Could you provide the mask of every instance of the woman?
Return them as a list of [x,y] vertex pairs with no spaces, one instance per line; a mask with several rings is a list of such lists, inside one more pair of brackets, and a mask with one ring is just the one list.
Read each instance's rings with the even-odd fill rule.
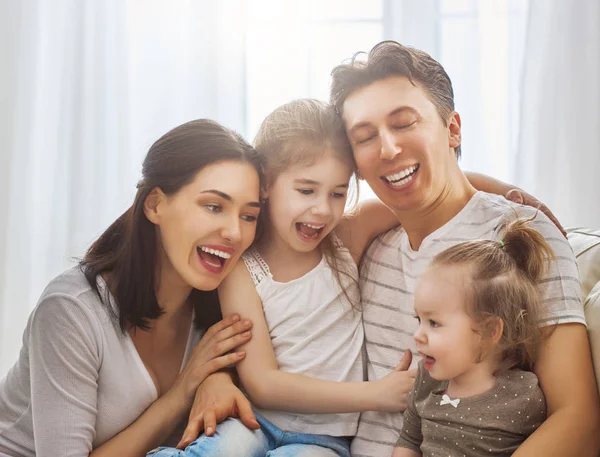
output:
[[181,438],[177,425],[185,422],[198,387],[209,374],[242,360],[244,353],[227,353],[250,339],[250,323],[232,315],[204,330],[219,318],[215,289],[254,239],[259,211],[260,164],[254,149],[238,135],[212,121],[200,120],[187,123],[165,134],[150,149],[143,164],[143,173],[133,205],[100,236],[77,267],[67,271],[50,282],[27,323],[19,360],[0,384],[0,456],[111,456],[142,455],[158,445]]

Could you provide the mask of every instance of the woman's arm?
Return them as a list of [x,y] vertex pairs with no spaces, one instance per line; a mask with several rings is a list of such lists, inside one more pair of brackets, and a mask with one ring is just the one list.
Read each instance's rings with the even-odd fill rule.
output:
[[356,213],[345,215],[336,228],[335,232],[345,246],[350,252],[355,262],[359,263],[363,253],[373,240],[380,234],[386,232],[399,225],[399,222],[393,212],[378,199],[372,199],[360,203]]
[[572,323],[558,325],[542,348],[535,365],[534,369],[546,398],[548,418],[519,448],[513,455],[517,457],[522,457],[542,455],[548,457],[576,456],[581,457],[598,457],[600,450],[600,401],[591,362],[589,343],[585,325]]
[[320,380],[296,374],[279,371],[262,307],[261,301],[257,294],[252,280],[243,262],[239,262],[218,289],[223,314],[243,312],[244,316],[253,322],[253,338],[238,349],[246,352],[246,358],[237,365],[238,374],[252,402],[263,409],[282,410],[300,413],[339,413],[372,410],[399,411],[404,409],[408,393],[414,380],[414,370],[402,372],[395,371],[381,380],[372,382],[336,382]]
[[[94,313],[87,306],[71,296],[50,296],[39,304],[29,321],[27,346],[29,350],[31,393],[31,403],[36,452],[37,457],[72,456],[143,456],[151,449],[164,442],[188,411],[196,388],[207,375],[241,358],[235,354],[219,357],[223,353],[240,344],[239,332],[240,322],[233,325],[233,318],[229,318],[213,326],[194,350],[192,367],[186,366],[186,377],[178,380],[177,385],[154,403],[131,425],[98,448],[93,450],[93,442],[96,435],[98,380],[101,366],[110,355],[103,352],[103,338],[102,327]],[[196,383],[190,397],[187,391]],[[221,348],[215,347],[219,343],[223,344]]]

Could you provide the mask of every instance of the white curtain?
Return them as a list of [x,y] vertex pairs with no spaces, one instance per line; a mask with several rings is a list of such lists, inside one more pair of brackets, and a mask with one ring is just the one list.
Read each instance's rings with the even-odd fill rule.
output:
[[600,2],[596,0],[532,0],[521,90],[521,125],[519,143],[514,159],[516,176],[519,184],[532,192],[554,210],[563,224],[600,228]]
[[48,281],[76,261],[102,230],[131,203],[139,177],[141,161],[152,142],[169,129],[187,120],[203,117],[213,118],[232,128],[243,130],[245,124],[244,89],[244,47],[242,0],[201,1],[123,0],[3,0],[0,6],[0,101],[0,378],[4,375],[16,359],[27,317]]

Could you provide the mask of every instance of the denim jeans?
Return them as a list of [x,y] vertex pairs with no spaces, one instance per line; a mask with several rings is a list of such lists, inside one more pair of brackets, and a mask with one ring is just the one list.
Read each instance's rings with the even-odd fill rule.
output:
[[291,433],[283,431],[264,418],[257,414],[257,419],[260,425],[260,430],[250,430],[238,419],[230,418],[218,425],[214,436],[210,437],[202,435],[184,450],[162,447],[148,453],[146,457],[292,457],[350,457],[350,441],[344,438],[322,435]]

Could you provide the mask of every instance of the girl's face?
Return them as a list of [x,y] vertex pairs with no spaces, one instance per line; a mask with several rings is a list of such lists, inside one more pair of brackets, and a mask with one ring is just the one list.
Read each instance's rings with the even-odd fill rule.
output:
[[145,204],[145,213],[147,218],[158,227],[162,254],[161,265],[161,277],[175,278],[182,286],[187,286],[202,290],[214,290],[230,271],[240,256],[250,245],[254,239],[258,214],[260,210],[259,197],[259,178],[257,172],[250,164],[236,161],[225,161],[211,164],[200,170],[192,182],[180,189],[175,195],[167,196],[157,187],[147,198]]
[[419,280],[414,297],[414,308],[420,325],[414,336],[418,352],[425,358],[425,368],[435,380],[466,379],[476,378],[482,366],[478,363],[481,352],[482,338],[476,330],[476,324],[465,310],[465,289],[468,285],[469,272],[462,267],[437,266],[426,271]]
[[279,174],[268,187],[270,230],[272,241],[298,252],[310,252],[317,248],[322,240],[336,227],[343,215],[347,197],[349,183],[353,170],[331,150],[325,150],[313,165],[294,165]]

